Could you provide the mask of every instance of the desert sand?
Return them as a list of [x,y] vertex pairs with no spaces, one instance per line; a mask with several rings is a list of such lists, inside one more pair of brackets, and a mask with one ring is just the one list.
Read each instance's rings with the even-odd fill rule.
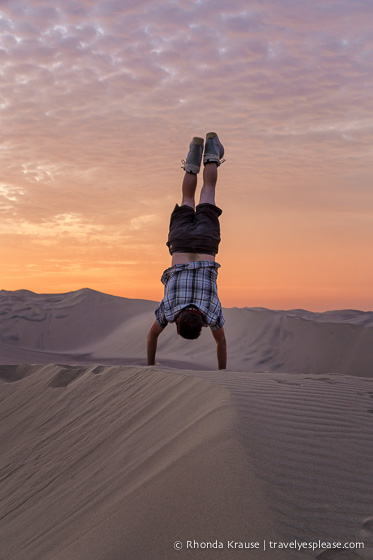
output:
[[[373,374],[373,313],[347,310],[316,314],[304,310],[276,311],[256,308],[224,309],[229,353],[228,371],[216,371],[214,342],[207,328],[199,341],[181,341],[170,324],[160,338],[157,367],[145,366],[145,337],[151,323],[156,302],[119,298],[85,289],[65,294],[41,295],[26,291],[0,292],[0,443],[1,447],[0,558],[6,560],[92,560],[219,558],[354,560],[373,558]],[[291,548],[302,543],[363,543],[364,547],[341,550],[322,548]]]

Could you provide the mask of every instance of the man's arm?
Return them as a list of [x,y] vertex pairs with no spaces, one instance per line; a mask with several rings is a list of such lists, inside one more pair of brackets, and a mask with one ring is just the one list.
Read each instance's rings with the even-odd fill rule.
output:
[[217,351],[218,369],[226,369],[227,361],[227,347],[224,329],[224,327],[219,328],[219,329],[211,331],[214,338],[216,342],[217,347]]
[[164,329],[163,329],[155,319],[149,331],[147,338],[147,365],[149,366],[155,364],[155,359],[157,347],[157,343],[158,337]]

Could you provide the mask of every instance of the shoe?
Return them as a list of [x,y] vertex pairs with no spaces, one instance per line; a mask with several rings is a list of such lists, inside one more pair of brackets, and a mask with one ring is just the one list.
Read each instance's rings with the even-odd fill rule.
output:
[[211,162],[215,162],[218,166],[226,160],[222,160],[224,153],[224,148],[219,139],[217,133],[211,132],[206,135],[206,140],[204,158],[204,164]]
[[195,174],[199,174],[202,159],[204,139],[199,137],[194,137],[191,142],[189,148],[189,152],[187,156],[186,160],[182,160],[183,165],[183,169],[187,172]]

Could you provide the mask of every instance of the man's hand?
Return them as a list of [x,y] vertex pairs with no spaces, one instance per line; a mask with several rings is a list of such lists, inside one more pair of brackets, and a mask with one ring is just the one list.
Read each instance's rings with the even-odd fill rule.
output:
[[217,348],[217,354],[218,366],[219,370],[222,369],[226,369],[227,361],[227,347],[224,329],[224,326],[219,329],[211,331],[214,338],[216,342]]
[[147,337],[147,365],[150,366],[155,364],[155,359],[157,347],[157,343],[158,337],[164,329],[160,326],[156,319],[154,320]]

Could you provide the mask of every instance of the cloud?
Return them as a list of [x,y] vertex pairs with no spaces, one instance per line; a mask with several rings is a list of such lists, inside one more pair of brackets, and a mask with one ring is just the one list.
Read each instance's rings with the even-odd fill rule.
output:
[[[102,232],[104,227],[85,223],[81,216],[75,213],[68,214],[59,214],[49,221],[45,220],[39,223],[34,223],[24,220],[15,221],[15,220],[4,222],[0,227],[0,233],[6,234],[13,233],[20,236],[29,236],[41,240],[43,243],[47,238],[49,245],[52,238],[69,237],[69,236],[84,239],[90,235]],[[16,197],[11,197],[9,200],[15,201]]]
[[10,186],[4,183],[0,183],[0,196],[3,198],[8,201],[15,202],[19,199],[19,196],[23,196],[24,192],[23,190],[15,187]]
[[[179,197],[180,163],[191,136],[216,129],[224,139],[228,161],[223,172],[233,200],[244,200],[249,188],[275,213],[274,203],[266,193],[282,191],[287,204],[296,208],[294,193],[300,183],[306,193],[311,187],[315,205],[331,198],[325,183],[334,192],[336,182],[352,185],[360,205],[365,207],[372,201],[366,185],[371,184],[373,132],[372,113],[373,66],[372,3],[360,0],[275,1],[205,0],[189,2],[158,0],[92,2],[88,0],[58,0],[52,4],[44,0],[4,0],[0,5],[0,155],[2,163],[1,212],[9,232],[17,230],[20,223],[31,224],[38,239],[48,234],[46,223],[59,235],[63,226],[80,236],[78,222],[63,225],[55,216],[79,216],[79,224],[95,224],[97,236],[112,237],[112,244],[141,229],[141,243],[146,244],[146,235],[152,235],[157,242],[164,238],[172,199]],[[165,226],[161,232],[154,217]],[[223,202],[232,200],[222,191]]]
[[144,215],[133,218],[130,222],[130,230],[138,231],[139,230],[144,226],[153,223],[157,221],[157,216],[153,214],[149,215]]

